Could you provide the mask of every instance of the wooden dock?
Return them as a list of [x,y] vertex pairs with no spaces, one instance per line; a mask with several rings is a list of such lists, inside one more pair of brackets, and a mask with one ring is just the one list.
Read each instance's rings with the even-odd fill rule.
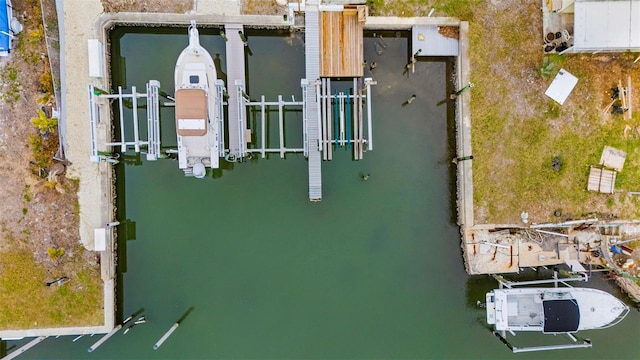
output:
[[362,77],[364,72],[363,43],[363,29],[366,19],[367,7],[363,5],[345,5],[343,11],[321,11],[320,14],[320,77]]

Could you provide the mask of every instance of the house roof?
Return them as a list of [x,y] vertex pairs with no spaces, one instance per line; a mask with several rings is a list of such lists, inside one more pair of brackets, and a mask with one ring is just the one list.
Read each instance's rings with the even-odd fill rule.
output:
[[573,51],[621,50],[640,49],[640,0],[575,0],[574,27],[574,38]]

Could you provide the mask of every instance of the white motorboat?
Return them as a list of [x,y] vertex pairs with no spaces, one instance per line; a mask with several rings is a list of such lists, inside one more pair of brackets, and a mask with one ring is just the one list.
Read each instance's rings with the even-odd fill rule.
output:
[[188,30],[189,38],[189,44],[180,54],[177,61],[175,71],[175,110],[179,168],[184,170],[186,175],[201,178],[205,176],[207,167],[215,169],[219,167],[220,125],[217,116],[221,104],[216,95],[215,83],[217,78],[214,62],[211,56],[199,43],[199,35],[195,22],[192,22]]
[[544,288],[529,287],[525,288],[506,288],[494,290],[486,294],[486,303],[487,323],[494,326],[496,331],[536,331],[546,333],[572,333],[582,330],[602,329],[610,327],[620,322],[629,313],[629,308],[621,301],[615,297],[603,291],[590,288],[576,288],[572,287]]

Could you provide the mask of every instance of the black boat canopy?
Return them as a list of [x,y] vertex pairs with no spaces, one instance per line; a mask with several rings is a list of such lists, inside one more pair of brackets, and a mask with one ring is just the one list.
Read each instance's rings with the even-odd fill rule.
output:
[[575,332],[578,328],[580,320],[580,312],[576,299],[563,299],[561,300],[549,300],[543,301],[544,317],[544,327],[543,332],[548,333],[558,333]]

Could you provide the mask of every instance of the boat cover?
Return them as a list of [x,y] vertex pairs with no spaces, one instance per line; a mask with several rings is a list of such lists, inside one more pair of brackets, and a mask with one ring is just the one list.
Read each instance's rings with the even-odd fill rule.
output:
[[580,320],[580,312],[576,299],[561,299],[559,300],[547,300],[543,301],[544,317],[544,327],[543,331],[546,333],[556,333],[575,332],[578,328]]
[[204,136],[207,132],[207,95],[205,90],[201,89],[177,89],[175,96],[177,131],[180,136]]
[[11,42],[10,33],[11,33],[10,26],[10,22],[9,15],[7,7],[7,0],[0,0],[0,55],[7,55],[10,49]]

